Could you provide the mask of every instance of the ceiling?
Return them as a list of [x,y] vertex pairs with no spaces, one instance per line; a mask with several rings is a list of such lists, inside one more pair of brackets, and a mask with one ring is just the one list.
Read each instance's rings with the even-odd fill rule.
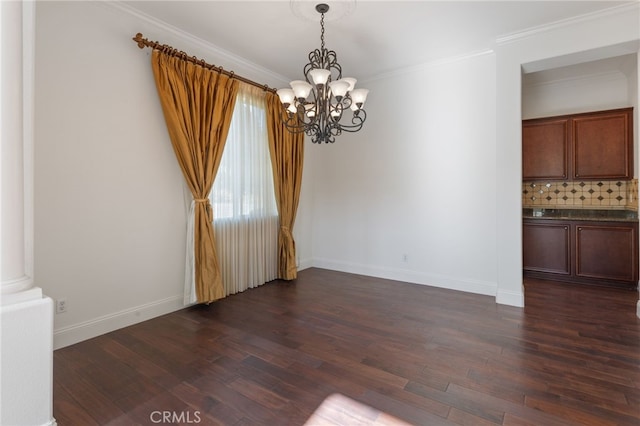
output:
[[[445,58],[482,51],[493,47],[497,38],[583,15],[595,13],[637,1],[387,1],[361,0],[333,1],[322,0],[331,6],[325,18],[325,43],[327,48],[336,52],[345,77],[354,76],[362,81],[400,69],[419,65]],[[273,72],[286,81],[300,78],[310,51],[320,47],[320,16],[315,10],[315,6],[321,0],[237,1],[122,1],[126,5],[191,34],[225,51]]]

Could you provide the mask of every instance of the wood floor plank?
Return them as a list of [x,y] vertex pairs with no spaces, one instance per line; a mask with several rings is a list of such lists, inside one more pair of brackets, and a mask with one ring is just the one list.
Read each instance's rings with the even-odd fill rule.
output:
[[279,410],[286,406],[289,402],[288,400],[250,380],[241,377],[236,379],[229,384],[229,387],[234,390],[267,408],[273,410]]
[[405,402],[388,396],[374,390],[368,390],[361,398],[361,402],[414,425],[428,425],[432,426],[447,425],[452,424],[447,419],[419,408],[414,405]]
[[364,364],[350,361],[329,355],[328,358],[329,362],[323,363],[319,368],[332,374],[350,378],[350,380],[372,389],[385,388],[391,386],[401,390],[407,384],[407,379],[380,369],[374,368]]
[[327,397],[309,419],[305,423],[306,426],[315,426],[319,425],[326,426],[355,425],[388,426],[409,426],[409,424],[397,418],[358,402],[343,395],[334,394]]
[[527,397],[525,403],[528,407],[563,418],[585,425],[610,426],[618,424],[618,422],[614,420],[591,415],[583,410],[576,410],[568,406],[561,401],[547,401],[531,397]]
[[502,424],[502,422],[496,423],[474,415],[456,408],[451,408],[447,419],[459,425],[470,426],[490,426],[498,424]]
[[[452,392],[451,389],[458,388],[456,385],[450,384],[446,392],[439,391],[429,387],[423,386],[417,383],[412,382],[407,385],[406,389],[410,392],[423,397],[435,400],[441,403],[466,412],[473,415],[497,424],[501,424],[503,419],[505,409],[495,404],[489,405],[484,401],[479,401],[475,398],[470,397],[462,392]],[[503,405],[507,405],[506,400]]]
[[278,370],[272,371],[265,369],[260,366],[253,366],[245,371],[242,377],[255,383],[288,401],[288,405],[279,411],[296,412],[306,412],[308,416],[312,412],[311,407],[315,407],[328,395],[335,391],[324,383],[316,383],[312,386],[304,386],[305,382],[295,381],[290,381],[283,377],[278,375]]
[[190,412],[195,414],[197,411],[199,417],[203,419],[200,423],[215,425],[231,425],[241,421],[244,417],[243,413],[239,412],[231,407],[221,403],[217,400],[209,395],[202,392],[194,386],[183,382],[170,389],[171,394],[190,406]]
[[60,405],[56,406],[57,402],[64,403],[68,406],[73,406],[75,414],[66,414],[72,417],[76,415],[78,408],[82,410],[83,417],[94,419],[99,424],[103,423],[115,416],[120,416],[124,413],[113,399],[113,396],[103,391],[104,387],[98,386],[91,382],[92,375],[86,373],[89,369],[89,365],[85,365],[80,369],[75,369],[72,362],[62,362],[63,356],[57,357],[54,356],[54,409],[59,409],[63,413],[67,413],[67,410],[62,409]]
[[88,410],[84,409],[82,405],[60,384],[60,381],[54,381],[53,388],[53,393],[54,397],[53,406],[54,412],[58,413],[57,420],[58,424],[82,424],[88,426],[99,425],[100,423],[89,414]]
[[265,383],[270,382],[271,386],[280,386],[283,384],[288,384],[300,389],[305,389],[318,390],[323,393],[331,391],[329,387],[324,387],[323,384],[313,380],[305,374],[300,374],[293,369],[290,364],[286,369],[259,358],[251,356],[244,360],[241,364],[251,367],[251,376],[257,376],[262,372],[265,376]]
[[[165,420],[164,423],[187,424],[187,419],[194,420],[201,415],[195,412],[188,404],[173,395],[169,392],[165,392],[149,398],[133,407],[126,413],[132,421],[132,424],[148,425],[162,423],[157,420]],[[172,420],[171,422],[167,422],[166,419]],[[167,417],[166,413],[170,413]]]
[[362,395],[367,389],[367,387],[359,383],[352,381],[350,378],[336,375],[319,368],[312,368],[306,365],[295,363],[290,366],[290,370],[302,375],[315,382],[314,387],[322,387],[327,391],[325,397],[332,393],[339,393],[350,397],[356,399]]
[[496,304],[493,297],[313,268],[302,271],[294,282],[276,281],[207,305],[194,306],[55,351],[54,356],[54,416],[60,426],[157,424],[150,418],[166,412],[184,425],[187,416],[197,416],[201,425],[300,425],[320,419],[325,424],[407,425],[533,425],[537,426],[604,425],[638,426],[640,420],[640,320],[635,315],[637,292],[579,286],[538,280],[525,281],[525,309]]
[[197,387],[201,392],[209,395],[215,399],[239,412],[243,413],[243,417],[250,419],[256,424],[278,424],[278,416],[277,412],[270,410],[251,398],[247,397],[241,393],[225,384],[217,381],[214,377],[209,376],[205,376],[194,381],[193,385]]

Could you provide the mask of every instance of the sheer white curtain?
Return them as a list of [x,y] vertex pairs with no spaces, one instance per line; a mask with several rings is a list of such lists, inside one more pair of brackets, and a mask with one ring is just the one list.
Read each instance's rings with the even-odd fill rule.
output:
[[264,91],[255,87],[241,83],[225,148],[217,175],[210,196],[213,209],[215,239],[226,295],[233,294],[261,285],[277,278],[277,246],[278,216],[275,198],[266,124],[266,111]]

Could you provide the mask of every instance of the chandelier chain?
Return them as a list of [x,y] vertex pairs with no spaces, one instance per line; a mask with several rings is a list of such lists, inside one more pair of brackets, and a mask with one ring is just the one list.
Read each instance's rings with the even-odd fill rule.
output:
[[323,51],[325,47],[324,34],[325,30],[324,25],[324,13],[322,13],[321,16],[321,22],[320,20],[321,26],[321,51]]

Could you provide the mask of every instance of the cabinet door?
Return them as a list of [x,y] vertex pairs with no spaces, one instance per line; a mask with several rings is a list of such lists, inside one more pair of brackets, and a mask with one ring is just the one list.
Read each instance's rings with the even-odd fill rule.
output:
[[540,119],[523,121],[522,138],[523,180],[544,179],[553,179],[562,180],[568,178],[569,152],[569,132],[568,119]]
[[612,225],[596,224],[581,224],[576,226],[576,276],[580,277],[638,282],[638,254],[637,250],[638,238],[637,225],[620,223]]
[[551,222],[553,223],[536,221],[523,222],[523,268],[528,271],[551,273],[568,275],[571,273],[570,266],[570,226],[565,223]]
[[573,138],[574,142],[573,175],[573,179],[631,179],[633,175],[633,166],[632,157],[633,153],[632,122],[631,108],[600,113],[578,115],[573,120]]

